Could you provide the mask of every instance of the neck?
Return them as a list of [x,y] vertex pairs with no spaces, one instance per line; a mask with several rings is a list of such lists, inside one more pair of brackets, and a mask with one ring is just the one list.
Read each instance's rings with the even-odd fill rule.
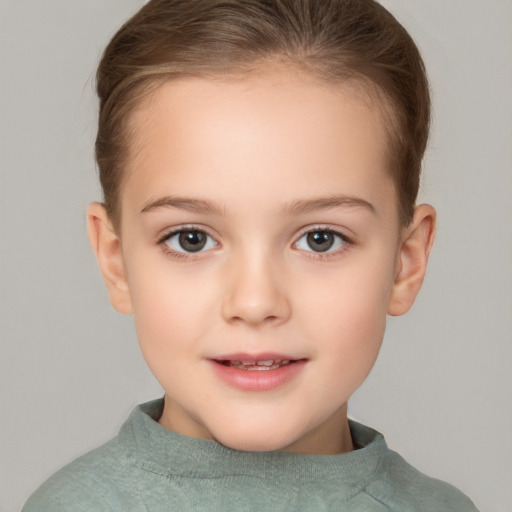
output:
[[325,455],[334,455],[353,451],[354,447],[347,417],[347,408],[346,404],[325,421],[282,450],[293,453]]

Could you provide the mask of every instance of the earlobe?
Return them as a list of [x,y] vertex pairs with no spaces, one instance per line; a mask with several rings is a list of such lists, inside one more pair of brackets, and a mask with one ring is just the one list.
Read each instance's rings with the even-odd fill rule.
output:
[[116,233],[108,216],[104,205],[97,203],[92,203],[87,210],[87,216],[88,234],[91,245],[96,255],[99,266],[106,284],[112,306],[120,313],[128,315],[132,314],[132,307],[130,294],[124,264],[120,239]]
[[413,220],[409,226],[404,229],[401,246],[398,254],[397,271],[388,306],[388,314],[395,316],[403,315],[410,309],[422,285],[431,248],[435,237],[436,215],[435,209],[428,205],[421,205],[416,208]]

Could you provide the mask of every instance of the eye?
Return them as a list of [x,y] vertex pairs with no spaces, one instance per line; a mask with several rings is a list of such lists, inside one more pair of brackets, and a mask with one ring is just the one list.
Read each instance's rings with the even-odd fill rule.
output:
[[172,250],[181,253],[195,253],[214,248],[218,245],[210,236],[203,231],[196,229],[182,229],[172,233],[162,241]]
[[317,229],[307,232],[301,236],[299,240],[296,242],[295,247],[301,250],[310,251],[320,253],[333,252],[341,249],[350,242],[347,237],[346,237],[340,233],[326,229]]

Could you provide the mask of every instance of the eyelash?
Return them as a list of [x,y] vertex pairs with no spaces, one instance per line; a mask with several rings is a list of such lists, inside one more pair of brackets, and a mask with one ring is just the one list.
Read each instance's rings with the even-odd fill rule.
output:
[[[324,226],[315,226],[313,227],[309,227],[305,229],[297,240],[293,245],[294,247],[308,255],[308,257],[324,261],[337,257],[350,249],[350,247],[354,245],[354,241],[342,233],[334,229]],[[304,238],[313,233],[322,233],[331,235],[335,237],[333,244],[341,244],[341,247],[331,250],[330,246],[325,252],[318,251],[314,251],[311,247],[310,250],[298,247],[299,242]]]
[[177,237],[181,234],[194,233],[206,236],[210,240],[205,242],[205,245],[213,243],[214,247],[208,247],[209,250],[215,247],[219,245],[212,236],[207,233],[204,229],[196,226],[182,226],[167,233],[163,236],[157,242],[165,253],[177,260],[187,260],[197,256],[204,252],[203,247],[196,251],[177,250],[169,246],[169,241],[175,237]]
[[[344,234],[331,228],[323,226],[313,226],[304,230],[292,247],[307,255],[308,257],[324,261],[338,256],[348,250],[354,243],[351,239]],[[195,226],[182,226],[167,233],[163,236],[157,242],[165,253],[177,260],[188,260],[219,246],[218,242],[202,228]],[[186,233],[193,233],[203,235],[207,238],[204,246],[195,251],[180,250],[170,247],[169,242],[173,238]],[[331,235],[335,238],[332,245],[342,245],[332,251],[330,246],[324,251],[315,251],[310,245],[308,250],[298,246],[301,240],[314,233],[319,233]],[[213,242],[214,246],[204,249],[204,247]]]

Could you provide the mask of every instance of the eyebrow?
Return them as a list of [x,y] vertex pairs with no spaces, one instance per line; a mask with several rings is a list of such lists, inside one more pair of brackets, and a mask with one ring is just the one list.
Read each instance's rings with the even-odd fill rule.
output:
[[350,196],[334,196],[330,197],[323,197],[311,199],[295,201],[286,205],[285,211],[291,214],[298,214],[307,213],[314,210],[327,209],[339,207],[360,207],[365,209],[374,214],[376,214],[376,209],[371,203],[361,198]]
[[169,207],[196,213],[209,214],[213,213],[217,214],[221,214],[221,208],[214,203],[207,200],[186,198],[170,196],[166,196],[146,203],[144,207],[142,208],[141,213],[149,212],[162,207]]
[[[332,196],[301,200],[294,201],[286,205],[284,209],[286,213],[295,215],[306,213],[317,210],[334,208],[339,207],[361,207],[376,215],[375,207],[369,202],[361,198],[350,196]],[[216,204],[208,200],[187,198],[171,196],[164,196],[164,197],[147,202],[142,209],[141,213],[149,212],[159,208],[169,207],[201,214],[222,214],[222,209]]]

